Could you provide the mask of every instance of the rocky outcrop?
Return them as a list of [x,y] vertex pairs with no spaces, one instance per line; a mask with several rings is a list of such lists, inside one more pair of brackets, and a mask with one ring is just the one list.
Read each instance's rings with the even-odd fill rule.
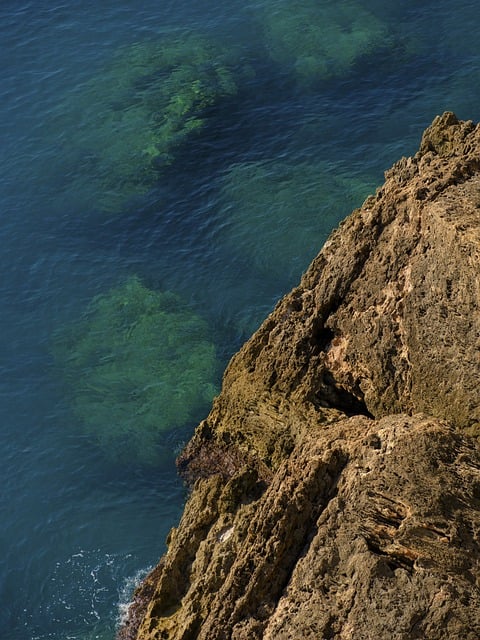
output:
[[480,638],[480,449],[477,440],[480,424],[480,127],[445,113],[426,130],[416,156],[401,160],[387,173],[384,185],[336,229],[295,290],[287,295],[227,367],[220,396],[179,459],[179,470],[193,488],[180,523],[169,535],[167,554],[134,595],[129,617],[118,634],[121,640],[361,639]]

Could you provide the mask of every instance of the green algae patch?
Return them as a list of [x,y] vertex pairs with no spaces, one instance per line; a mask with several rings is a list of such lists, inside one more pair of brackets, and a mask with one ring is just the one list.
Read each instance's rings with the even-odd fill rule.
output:
[[88,175],[88,189],[96,194],[96,207],[108,211],[116,211],[125,206],[129,200],[146,192],[156,183],[162,170],[174,161],[178,150],[206,125],[209,111],[223,98],[234,95],[237,90],[232,55],[204,38],[191,32],[122,47],[99,73],[76,89],[57,109],[55,128],[61,131],[67,155],[77,161],[80,183],[84,184]]
[[161,435],[176,428],[197,422],[208,409],[213,397],[219,392],[216,386],[219,370],[214,344],[211,342],[207,323],[174,294],[153,291],[145,287],[137,277],[131,277],[124,285],[94,298],[83,318],[57,334],[55,345],[55,356],[61,366],[71,392],[71,399],[74,412],[86,431],[107,453],[114,461],[135,461],[153,464],[158,460],[161,449]]
[[291,285],[314,257],[338,222],[362,203],[366,196],[375,191],[374,183],[360,177],[343,173],[336,166],[325,163],[310,164],[303,162],[262,161],[233,165],[225,175],[220,197],[222,218],[224,222],[222,229],[222,242],[232,252],[242,257],[264,277],[274,277],[282,279]]
[[266,2],[259,13],[259,18],[269,56],[286,70],[293,73],[300,84],[308,86],[322,80],[347,75],[360,58],[376,53],[388,43],[388,31],[384,23],[364,8],[357,2],[349,0],[344,1],[340,0],[319,2],[315,0],[282,1]]

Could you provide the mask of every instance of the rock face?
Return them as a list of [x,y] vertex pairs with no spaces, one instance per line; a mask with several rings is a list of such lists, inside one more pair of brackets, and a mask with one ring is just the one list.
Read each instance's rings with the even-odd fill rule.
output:
[[309,639],[368,640],[480,638],[480,448],[476,439],[480,432],[480,127],[445,113],[425,131],[418,154],[401,160],[386,174],[385,184],[334,232],[297,287],[287,295],[227,367],[220,396],[179,459],[179,470],[193,488],[180,523],[170,534],[167,553],[137,591],[128,618],[117,637],[122,640],[294,640]]

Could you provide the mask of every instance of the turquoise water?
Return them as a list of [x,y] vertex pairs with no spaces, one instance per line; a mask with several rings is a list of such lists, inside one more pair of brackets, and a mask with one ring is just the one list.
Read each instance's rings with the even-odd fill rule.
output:
[[[0,638],[7,640],[112,638],[121,610],[138,578],[163,554],[165,536],[180,516],[185,493],[175,473],[174,457],[204,413],[162,436],[162,462],[153,466],[134,460],[119,464],[82,428],[52,349],[53,335],[81,317],[94,295],[105,294],[135,274],[152,289],[175,291],[210,325],[221,367],[297,279],[325,240],[327,233],[382,181],[383,171],[401,156],[415,152],[423,129],[446,108],[463,118],[480,119],[480,58],[477,41],[480,8],[475,2],[399,2],[392,9],[377,1],[344,4],[350,14],[373,16],[385,43],[348,64],[329,50],[325,76],[311,81],[303,75],[309,60],[289,61],[275,37],[289,43],[288,27],[273,27],[271,20],[290,4],[295,15],[308,3],[188,1],[131,3],[124,1],[4,2],[0,9],[0,154],[1,392],[0,505]],[[93,77],[103,79],[120,47],[195,32],[235,53],[232,69],[240,69],[237,95],[225,97],[208,110],[206,126],[175,151],[175,159],[144,191],[124,199],[119,175],[120,204],[105,207],[95,162],[102,150],[91,128],[106,100],[85,97]],[[339,4],[320,1],[309,3],[319,12]]]

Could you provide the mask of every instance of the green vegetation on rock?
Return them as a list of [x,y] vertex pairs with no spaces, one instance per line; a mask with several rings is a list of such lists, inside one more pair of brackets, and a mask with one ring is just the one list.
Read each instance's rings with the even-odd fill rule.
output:
[[114,57],[112,63],[70,95],[59,108],[55,127],[61,131],[70,156],[74,154],[82,165],[82,173],[87,172],[90,177],[90,189],[95,188],[98,192],[96,204],[106,210],[118,210],[132,197],[144,193],[154,185],[161,170],[174,160],[176,150],[195,132],[202,128],[206,121],[206,110],[216,104],[221,98],[235,94],[237,90],[231,60],[225,51],[197,35],[184,34],[180,36],[139,43],[120,49]]
[[74,411],[86,430],[109,455],[112,459],[123,461],[136,459],[144,463],[156,463],[161,433],[199,420],[218,391],[216,387],[218,368],[214,344],[210,341],[207,323],[193,312],[175,294],[155,292],[145,287],[137,277],[131,277],[124,285],[94,298],[84,316],[79,321],[58,334],[55,343],[55,356],[62,367],[71,391]]
[[370,54],[385,46],[388,36],[386,26],[377,18],[354,0],[296,0],[292,2],[285,0],[276,0],[264,4],[260,18],[266,41],[266,45],[271,58],[288,70],[292,70],[300,83],[310,85],[320,80],[343,76],[349,73],[356,62],[362,57]]
[[366,196],[375,191],[375,185],[358,177],[346,175],[326,163],[310,164],[306,163],[270,162],[262,162],[234,165],[226,175],[221,195],[224,241],[232,250],[244,258],[265,276],[272,275],[289,280],[293,274],[295,280],[316,254],[339,221],[362,203]]

